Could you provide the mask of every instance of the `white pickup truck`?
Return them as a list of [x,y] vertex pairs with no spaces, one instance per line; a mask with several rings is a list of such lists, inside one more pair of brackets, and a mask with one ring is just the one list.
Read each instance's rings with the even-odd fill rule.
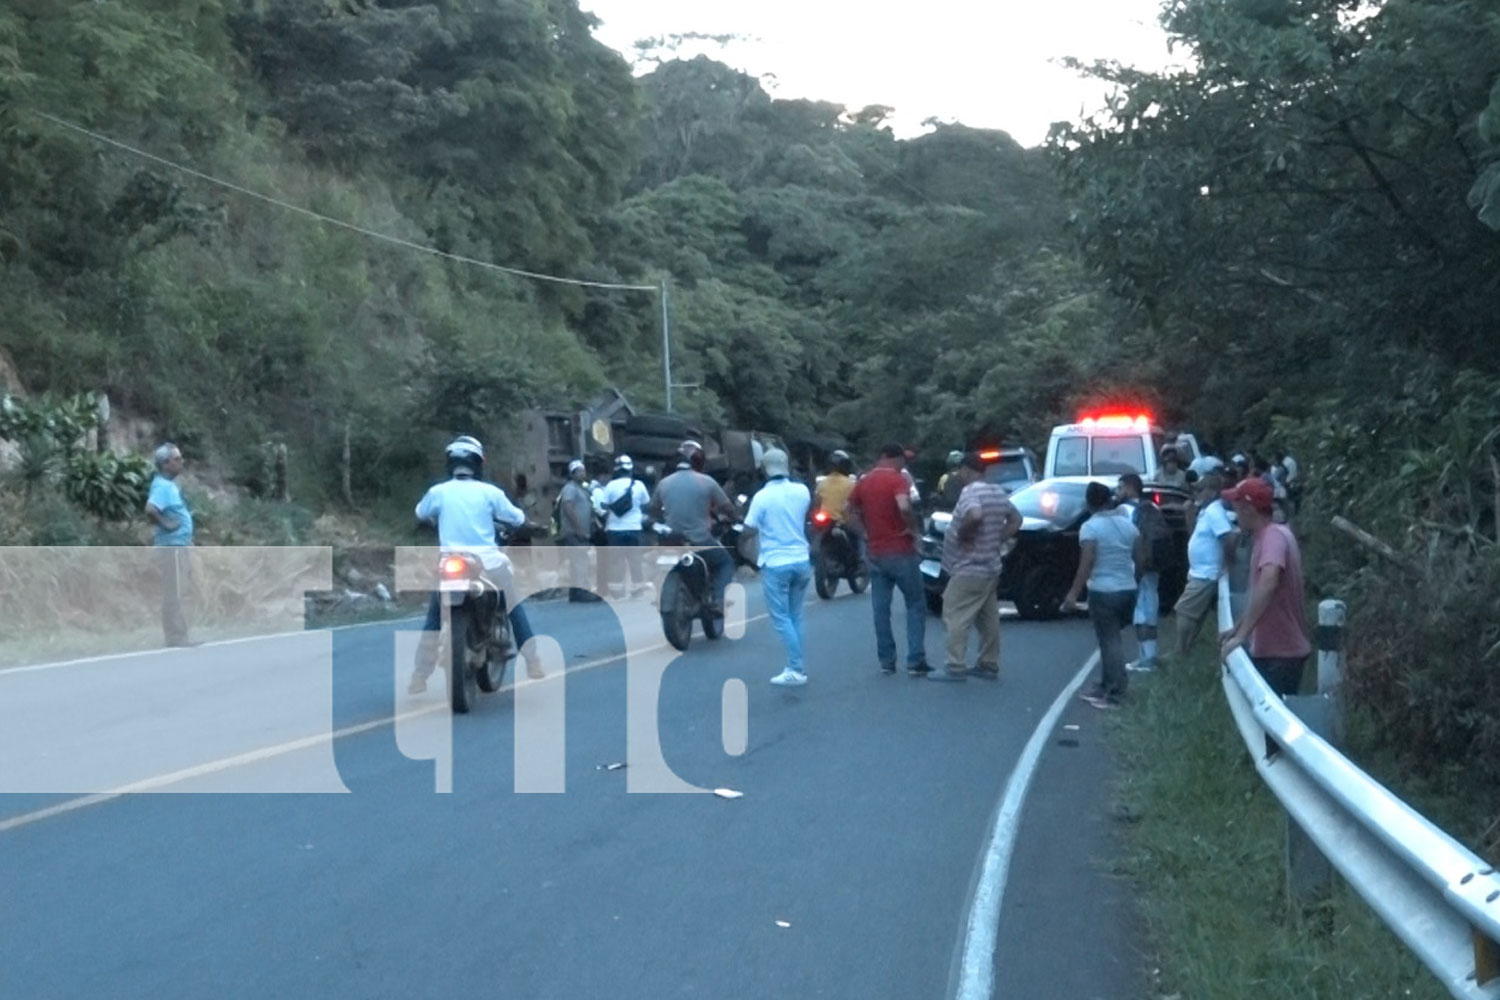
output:
[[1044,476],[1088,476],[1111,477],[1133,472],[1139,474],[1146,483],[1153,482],[1159,470],[1161,449],[1170,444],[1176,447],[1183,469],[1202,454],[1195,437],[1190,433],[1167,434],[1145,414],[1107,413],[1081,416],[1078,422],[1054,426],[1050,435],[1044,466]]

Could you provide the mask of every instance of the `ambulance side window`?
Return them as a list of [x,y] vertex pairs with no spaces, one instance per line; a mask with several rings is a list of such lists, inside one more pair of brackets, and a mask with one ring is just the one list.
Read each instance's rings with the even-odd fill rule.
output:
[[1059,476],[1089,475],[1088,458],[1088,438],[1075,436],[1058,438],[1052,475]]

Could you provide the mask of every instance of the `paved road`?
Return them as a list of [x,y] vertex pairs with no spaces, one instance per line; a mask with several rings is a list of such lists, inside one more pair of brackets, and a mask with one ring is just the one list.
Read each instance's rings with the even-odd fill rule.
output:
[[[978,864],[1005,781],[1038,722],[1093,649],[1087,626],[1006,621],[1003,680],[961,686],[885,676],[876,670],[866,598],[812,599],[808,612],[811,684],[782,691],[765,682],[781,667],[779,642],[763,617],[756,585],[743,638],[705,642],[666,665],[660,692],[659,741],[666,761],[685,782],[744,793],[737,801],[705,794],[626,794],[633,769],[599,770],[627,758],[625,643],[660,644],[649,617],[621,626],[606,607],[547,604],[534,609],[537,629],[559,640],[567,678],[483,698],[475,713],[451,721],[435,693],[411,700],[397,686],[413,636],[387,625],[0,675],[0,997],[424,997],[513,995],[533,998],[789,997],[936,998],[949,995]],[[1093,891],[1097,876],[1080,864],[1051,877],[1039,866],[1015,873],[996,958],[998,993],[1054,980],[1059,963],[1074,977],[1095,977],[1099,991],[1056,995],[1136,996],[1118,959],[1128,936],[1102,943],[1091,922],[1040,950],[1024,909],[1039,898]],[[1070,823],[1070,810],[1102,810],[1104,752],[1092,739],[1071,754],[1046,811],[1028,819],[1018,859],[1109,849],[1094,825]],[[516,794],[516,726],[538,728],[566,695],[566,756],[554,774],[545,759],[522,779],[565,782],[565,794]],[[729,756],[719,726],[726,680],[741,678],[748,693],[748,747]],[[124,785],[193,793],[78,799]],[[1070,706],[1063,720],[1094,733],[1097,713]],[[929,657],[940,661],[941,627],[929,627]],[[451,722],[451,764],[411,758],[442,757]]]

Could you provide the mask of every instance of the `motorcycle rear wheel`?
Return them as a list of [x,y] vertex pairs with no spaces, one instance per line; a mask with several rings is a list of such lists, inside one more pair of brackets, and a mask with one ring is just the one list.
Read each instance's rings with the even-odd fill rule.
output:
[[821,599],[828,600],[834,598],[838,585],[838,578],[831,575],[825,567],[823,558],[819,556],[814,562],[814,588]]
[[847,578],[851,591],[855,594],[861,594],[867,589],[869,582],[869,575],[868,570],[861,568]]
[[[492,627],[492,637],[487,645],[485,665],[477,671],[477,683],[480,690],[486,693],[495,693],[501,689],[508,666],[514,655],[508,618],[503,618]],[[504,616],[504,610],[499,608],[495,613]]]
[[467,607],[461,605],[450,608],[450,660],[448,672],[450,704],[454,714],[467,714],[478,697],[478,684],[474,671],[469,668],[468,661],[470,638],[469,632],[473,624],[473,616]]
[[659,605],[664,634],[668,642],[678,651],[686,651],[690,645],[693,621],[688,605],[690,600],[679,577],[672,571],[663,581],[660,592]]

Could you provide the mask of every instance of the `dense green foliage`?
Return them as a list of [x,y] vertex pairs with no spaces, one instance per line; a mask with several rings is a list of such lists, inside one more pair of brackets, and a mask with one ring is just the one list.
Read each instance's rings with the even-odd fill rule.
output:
[[0,440],[14,443],[20,452],[19,477],[28,501],[58,489],[82,511],[102,521],[119,522],[138,516],[146,500],[152,474],[152,464],[139,455],[118,454],[99,447],[99,437],[107,415],[96,394],[86,394],[65,400],[19,401],[8,396],[0,400]]
[[[1465,762],[1465,779],[1500,784],[1500,685],[1494,681],[1500,642],[1500,564],[1496,512],[1500,491],[1500,358],[1493,329],[1500,306],[1500,239],[1496,182],[1500,175],[1500,15],[1492,4],[1462,0],[1169,0],[1163,18],[1192,68],[1158,75],[1105,65],[1093,70],[1121,86],[1108,114],[1054,131],[1049,145],[1078,206],[1077,231],[1088,259],[1133,310],[1135,339],[1156,362],[1163,391],[1216,442],[1281,443],[1303,459],[1313,490],[1298,522],[1311,547],[1314,591],[1348,597],[1354,638],[1352,690],[1381,723],[1373,729],[1423,765]],[[1412,575],[1327,529],[1332,515],[1344,515],[1397,546],[1421,569]]]
[[462,428],[494,435],[527,402],[568,403],[609,382],[646,407],[663,404],[659,296],[523,279],[395,248],[207,183],[68,130],[35,114],[52,112],[224,179],[399,238],[511,267],[608,283],[669,284],[675,380],[696,385],[675,402],[715,423],[769,428],[795,437],[830,432],[866,447],[897,435],[939,455],[980,425],[1035,439],[1082,377],[1107,367],[1108,310],[1066,244],[1063,209],[1041,152],[1023,150],[1003,134],[951,127],[902,143],[882,123],[890,110],[772,99],[755,79],[710,60],[667,61],[638,83],[621,57],[596,42],[574,0],[496,0],[482,5],[215,0],[31,3],[0,13],[0,196],[5,199],[0,307],[12,319],[0,337],[33,390],[103,389],[128,412],[149,417],[187,448],[251,482],[266,440],[288,441],[301,496],[329,496],[346,426],[356,458],[356,497],[415,475],[434,435]]

